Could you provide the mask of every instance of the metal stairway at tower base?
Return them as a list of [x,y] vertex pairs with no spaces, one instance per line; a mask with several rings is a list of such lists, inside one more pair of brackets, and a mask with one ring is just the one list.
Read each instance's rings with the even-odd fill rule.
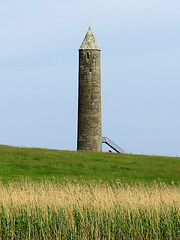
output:
[[102,137],[102,143],[105,143],[112,148],[112,149],[118,153],[124,153],[126,152],[115,143],[110,139],[107,137]]

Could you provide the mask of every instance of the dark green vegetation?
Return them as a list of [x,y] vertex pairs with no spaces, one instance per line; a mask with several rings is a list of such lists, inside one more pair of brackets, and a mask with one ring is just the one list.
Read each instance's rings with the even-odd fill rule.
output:
[[24,208],[18,210],[11,209],[9,217],[1,206],[0,225],[0,235],[1,239],[78,239],[76,240],[85,239],[125,239],[123,240],[132,239],[155,239],[159,240],[174,239],[180,239],[180,234],[179,230],[180,226],[180,217],[177,211],[173,208],[167,212],[164,208],[162,212],[156,213],[150,213],[145,209],[139,209],[134,213],[131,209],[122,211],[119,207],[111,211],[104,210],[100,212],[95,209],[85,209],[80,213],[78,207],[75,207],[71,212],[67,211],[62,208],[56,211],[49,209],[47,215],[40,209],[36,208],[35,212],[33,211],[30,213]]
[[176,182],[180,180],[180,158],[174,157],[147,156],[143,155],[122,154],[110,153],[75,152],[71,151],[50,150],[46,149],[26,148],[20,148],[0,145],[0,181],[4,182],[21,179],[26,177],[36,181],[48,179],[49,180],[68,178],[69,179],[78,179],[82,178],[88,181],[95,180],[101,180],[110,182],[115,181],[118,179],[124,180],[128,183],[137,181],[138,180],[150,183],[154,180],[160,180],[166,183],[170,183],[172,180]]

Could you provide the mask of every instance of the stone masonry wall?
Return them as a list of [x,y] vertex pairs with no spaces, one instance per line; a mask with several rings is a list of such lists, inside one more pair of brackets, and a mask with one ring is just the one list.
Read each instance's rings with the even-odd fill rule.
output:
[[77,149],[80,150],[99,152],[103,151],[102,150],[102,138],[101,115],[101,77],[100,54],[100,50],[79,50],[79,88],[78,111],[78,140]]

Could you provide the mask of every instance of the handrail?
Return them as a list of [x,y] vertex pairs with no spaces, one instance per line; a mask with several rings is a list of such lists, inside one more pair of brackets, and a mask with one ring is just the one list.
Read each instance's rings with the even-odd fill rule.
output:
[[107,137],[102,137],[102,143],[105,143],[118,153],[124,153],[126,152],[115,143],[110,139]]

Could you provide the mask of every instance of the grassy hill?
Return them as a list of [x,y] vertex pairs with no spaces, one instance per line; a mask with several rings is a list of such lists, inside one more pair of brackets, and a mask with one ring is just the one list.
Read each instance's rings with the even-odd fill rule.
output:
[[93,180],[101,180],[110,182],[119,179],[123,181],[124,180],[129,183],[134,182],[138,180],[146,182],[151,182],[158,179],[169,184],[172,180],[176,182],[180,180],[180,158],[139,155],[127,154],[105,153],[79,152],[54,150],[33,148],[22,148],[0,145],[0,181],[5,182],[13,180],[17,180],[28,177],[34,181],[38,181],[42,179],[48,179],[48,180],[68,178],[69,179],[80,179],[82,178],[88,181]]

